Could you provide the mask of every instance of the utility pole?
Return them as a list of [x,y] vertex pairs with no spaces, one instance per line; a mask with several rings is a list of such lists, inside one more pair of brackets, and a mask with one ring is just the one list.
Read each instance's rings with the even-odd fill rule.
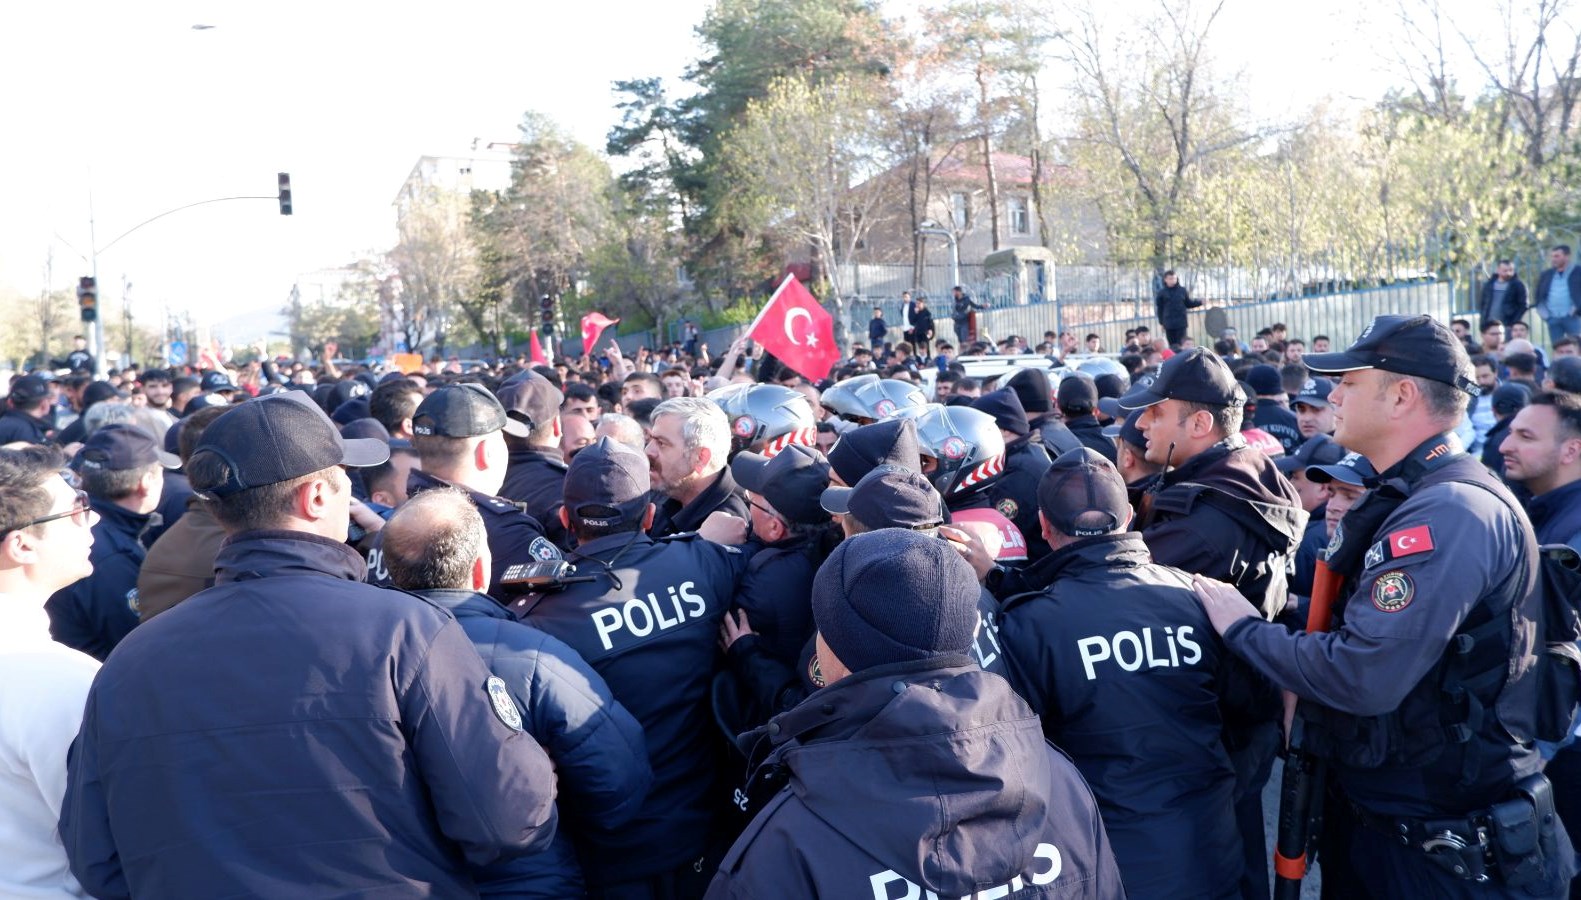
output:
[[132,284],[123,272],[123,285],[122,296],[125,333],[125,356],[122,361],[122,370],[133,363],[134,359],[133,316],[131,304],[130,291]]

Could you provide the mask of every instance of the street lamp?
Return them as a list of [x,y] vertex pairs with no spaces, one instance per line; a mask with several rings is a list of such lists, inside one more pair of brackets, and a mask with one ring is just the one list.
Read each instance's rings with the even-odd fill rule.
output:
[[961,284],[960,273],[960,262],[957,238],[953,232],[942,227],[937,223],[931,220],[924,220],[915,232],[920,235],[936,235],[944,237],[948,240],[951,252],[952,286]]

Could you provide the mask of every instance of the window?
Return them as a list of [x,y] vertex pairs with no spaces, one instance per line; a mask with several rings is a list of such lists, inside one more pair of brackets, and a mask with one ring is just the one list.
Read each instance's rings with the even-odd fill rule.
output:
[[968,219],[968,195],[963,192],[955,192],[950,195],[951,213],[954,226],[956,230],[963,230],[967,227]]
[[1027,199],[1023,197],[1009,197],[1008,202],[1008,213],[1010,228],[1013,234],[1024,235],[1030,234],[1030,219]]

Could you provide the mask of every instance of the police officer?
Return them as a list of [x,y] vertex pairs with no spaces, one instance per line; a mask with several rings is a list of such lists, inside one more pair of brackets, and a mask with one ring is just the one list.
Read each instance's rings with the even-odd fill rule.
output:
[[1104,435],[1102,426],[1096,414],[1099,401],[1099,390],[1093,379],[1079,373],[1062,379],[1057,390],[1057,404],[1066,428],[1080,441],[1081,445],[1096,451],[1111,462],[1115,462],[1115,443]]
[[1133,516],[1125,485],[1111,463],[1084,447],[1061,456],[1039,483],[1038,510],[1041,534],[1053,551],[1039,568],[1043,590],[1006,599],[999,619],[999,638],[1007,656],[1011,683],[1041,718],[1046,737],[1070,755],[1095,793],[1128,891],[1135,897],[1238,897],[1243,856],[1233,814],[1235,773],[1220,737],[1223,649],[1190,589],[1190,576],[1179,570],[1153,564],[1140,534],[1127,530]]
[[[1004,473],[985,488],[989,500],[998,512],[1013,522],[1023,535],[1035,535],[1037,531],[1037,485],[1052,461],[1044,447],[1031,441],[1027,416],[1015,392],[1007,387],[983,395],[972,402],[972,407],[993,416],[1005,443]],[[1028,541],[1027,556],[1031,561],[1047,554],[1049,548],[1036,541]]]
[[1327,435],[1315,434],[1299,446],[1294,453],[1274,460],[1276,467],[1291,483],[1301,500],[1302,509],[1308,514],[1308,522],[1296,553],[1294,567],[1289,579],[1289,592],[1296,597],[1310,597],[1316,564],[1328,542],[1324,512],[1330,496],[1329,479],[1325,477],[1311,478],[1307,473],[1310,467],[1336,465],[1347,453]]
[[490,689],[490,675],[454,617],[424,600],[364,585],[364,560],[346,545],[350,486],[341,466],[371,466],[389,453],[380,441],[342,441],[331,420],[302,392],[288,392],[239,404],[207,429],[186,470],[230,536],[216,562],[216,584],[126,636],[96,677],[73,754],[60,831],[74,872],[90,896],[212,897],[390,893],[462,897],[476,895],[464,867],[544,849],[554,833],[554,771],[507,696]]
[[54,594],[46,605],[55,639],[102,661],[139,622],[137,580],[146,551],[141,538],[156,523],[165,467],[179,465],[179,460],[165,453],[151,436],[133,425],[117,424],[100,427],[91,435],[71,463],[100,519],[94,527],[93,574]]
[[490,568],[483,522],[469,498],[457,489],[441,488],[426,491],[403,506],[385,527],[385,559],[395,585],[450,611],[522,713],[524,729],[546,749],[558,773],[558,808],[573,815],[562,817],[553,844],[545,852],[473,870],[473,877],[484,897],[541,898],[548,900],[583,895],[584,881],[571,839],[586,822],[617,829],[637,813],[653,780],[641,726],[612,696],[603,679],[564,643],[515,619],[502,605],[484,593]]
[[1255,398],[1255,407],[1251,416],[1252,425],[1273,436],[1280,444],[1285,454],[1292,454],[1303,439],[1298,418],[1288,407],[1283,381],[1278,367],[1264,364],[1251,367],[1245,374],[1245,381],[1250,387]]
[[1355,814],[1349,866],[1374,896],[1497,897],[1562,897],[1575,870],[1570,843],[1556,819],[1532,735],[1536,716],[1535,654],[1530,638],[1538,615],[1536,543],[1529,523],[1508,490],[1449,437],[1476,386],[1467,355],[1450,330],[1428,316],[1379,316],[1347,351],[1306,357],[1312,370],[1342,376],[1333,393],[1339,443],[1365,456],[1379,472],[1374,488],[1344,517],[1328,551],[1328,564],[1346,579],[1332,632],[1294,633],[1266,624],[1236,591],[1200,578],[1195,589],[1230,649],[1299,698],[1304,747],[1325,759]]
[[888,420],[850,429],[841,436],[829,452],[831,483],[840,486],[853,486],[875,467],[882,465],[899,465],[916,472],[921,472],[921,460],[915,420],[908,418],[894,418]]
[[[1210,351],[1195,349],[1169,358],[1152,384],[1140,386],[1119,400],[1121,408],[1146,410],[1136,424],[1147,438],[1147,459],[1165,468],[1143,486],[1139,527],[1155,562],[1231,582],[1271,620],[1288,601],[1287,575],[1307,521],[1297,494],[1266,454],[1248,446],[1240,431],[1246,396],[1222,360]],[[1277,696],[1265,681],[1246,668],[1231,665],[1226,677],[1237,685],[1240,714],[1227,717],[1226,740],[1238,773],[1237,815],[1247,862],[1242,891],[1252,897],[1266,895],[1268,857],[1263,851],[1262,787],[1268,778],[1277,749]]]
[[714,845],[715,783],[720,774],[708,695],[718,659],[717,630],[745,571],[746,556],[733,547],[719,546],[691,534],[657,542],[646,533],[654,517],[647,459],[623,445],[603,438],[582,450],[570,464],[561,516],[578,545],[571,555],[578,576],[593,578],[549,593],[527,595],[511,606],[516,615],[573,648],[602,676],[617,700],[644,726],[655,783],[637,816],[620,829],[590,829],[580,849],[591,896],[615,898],[684,897],[700,894],[719,852]]
[[1001,677],[981,671],[966,654],[978,626],[978,586],[970,568],[945,541],[909,530],[883,529],[843,541],[820,570],[814,594],[820,668],[829,685],[752,736],[771,748],[756,780],[768,786],[784,784],[731,849],[706,897],[873,897],[1010,895],[1028,889],[1041,896],[1120,897],[1125,895],[1091,794],[1070,762],[1045,742],[1036,718]]
[[504,481],[498,493],[502,498],[524,504],[525,512],[539,522],[549,538],[559,546],[566,547],[565,534],[557,513],[563,494],[566,464],[560,447],[562,428],[559,410],[564,394],[546,378],[533,370],[524,370],[501,385],[497,395],[506,412],[507,422],[503,429],[509,455]]
[[[509,599],[498,581],[511,564],[562,558],[561,552],[546,536],[541,525],[517,505],[498,496],[509,459],[502,432],[510,421],[500,401],[479,384],[463,383],[443,386],[424,399],[413,416],[414,444],[422,467],[408,475],[408,498],[435,487],[451,485],[465,489],[483,517],[489,541],[492,566],[490,591],[499,599]],[[382,536],[376,534],[369,555],[368,581],[385,587],[390,584],[387,568],[382,563]]]
[[813,634],[810,599],[813,577],[831,544],[831,516],[819,505],[819,498],[830,483],[829,462],[815,449],[801,445],[789,445],[772,458],[748,451],[738,454],[730,465],[735,480],[747,490],[752,538],[742,549],[751,556],[746,576],[731,606],[748,613],[766,652],[791,665]]
[[27,375],[18,379],[12,384],[8,399],[8,406],[0,415],[0,445],[19,442],[24,443],[47,444],[54,436],[55,430],[52,420],[53,394],[49,384],[43,377],[36,375]]
[[1054,393],[1046,373],[1039,369],[1021,368],[1007,380],[1006,386],[1015,391],[1027,414],[1032,431],[1038,435],[1037,440],[1043,444],[1050,457],[1056,457],[1061,453],[1082,445],[1081,441],[1060,419],[1054,409]]
[[1333,386],[1332,379],[1320,376],[1315,376],[1304,379],[1301,390],[1292,399],[1292,409],[1297,418],[1298,426],[1303,441],[1309,441],[1318,435],[1332,435],[1334,428],[1334,412],[1329,401]]

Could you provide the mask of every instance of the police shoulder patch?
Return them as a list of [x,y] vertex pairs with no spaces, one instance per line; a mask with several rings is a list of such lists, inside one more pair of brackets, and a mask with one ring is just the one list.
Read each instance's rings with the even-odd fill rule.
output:
[[1008,519],[1014,519],[1019,509],[1017,502],[1011,498],[1003,498],[996,506],[997,511]]
[[1375,607],[1383,612],[1392,613],[1405,609],[1414,598],[1414,583],[1409,574],[1400,570],[1393,570],[1379,576],[1374,583],[1372,593],[1372,600]]
[[489,676],[485,685],[491,705],[497,717],[508,727],[517,732],[523,731],[523,724],[520,712],[510,695],[504,681],[496,676]]
[[534,539],[529,546],[529,555],[536,560],[545,561],[563,558],[560,550],[546,538],[541,536]]

